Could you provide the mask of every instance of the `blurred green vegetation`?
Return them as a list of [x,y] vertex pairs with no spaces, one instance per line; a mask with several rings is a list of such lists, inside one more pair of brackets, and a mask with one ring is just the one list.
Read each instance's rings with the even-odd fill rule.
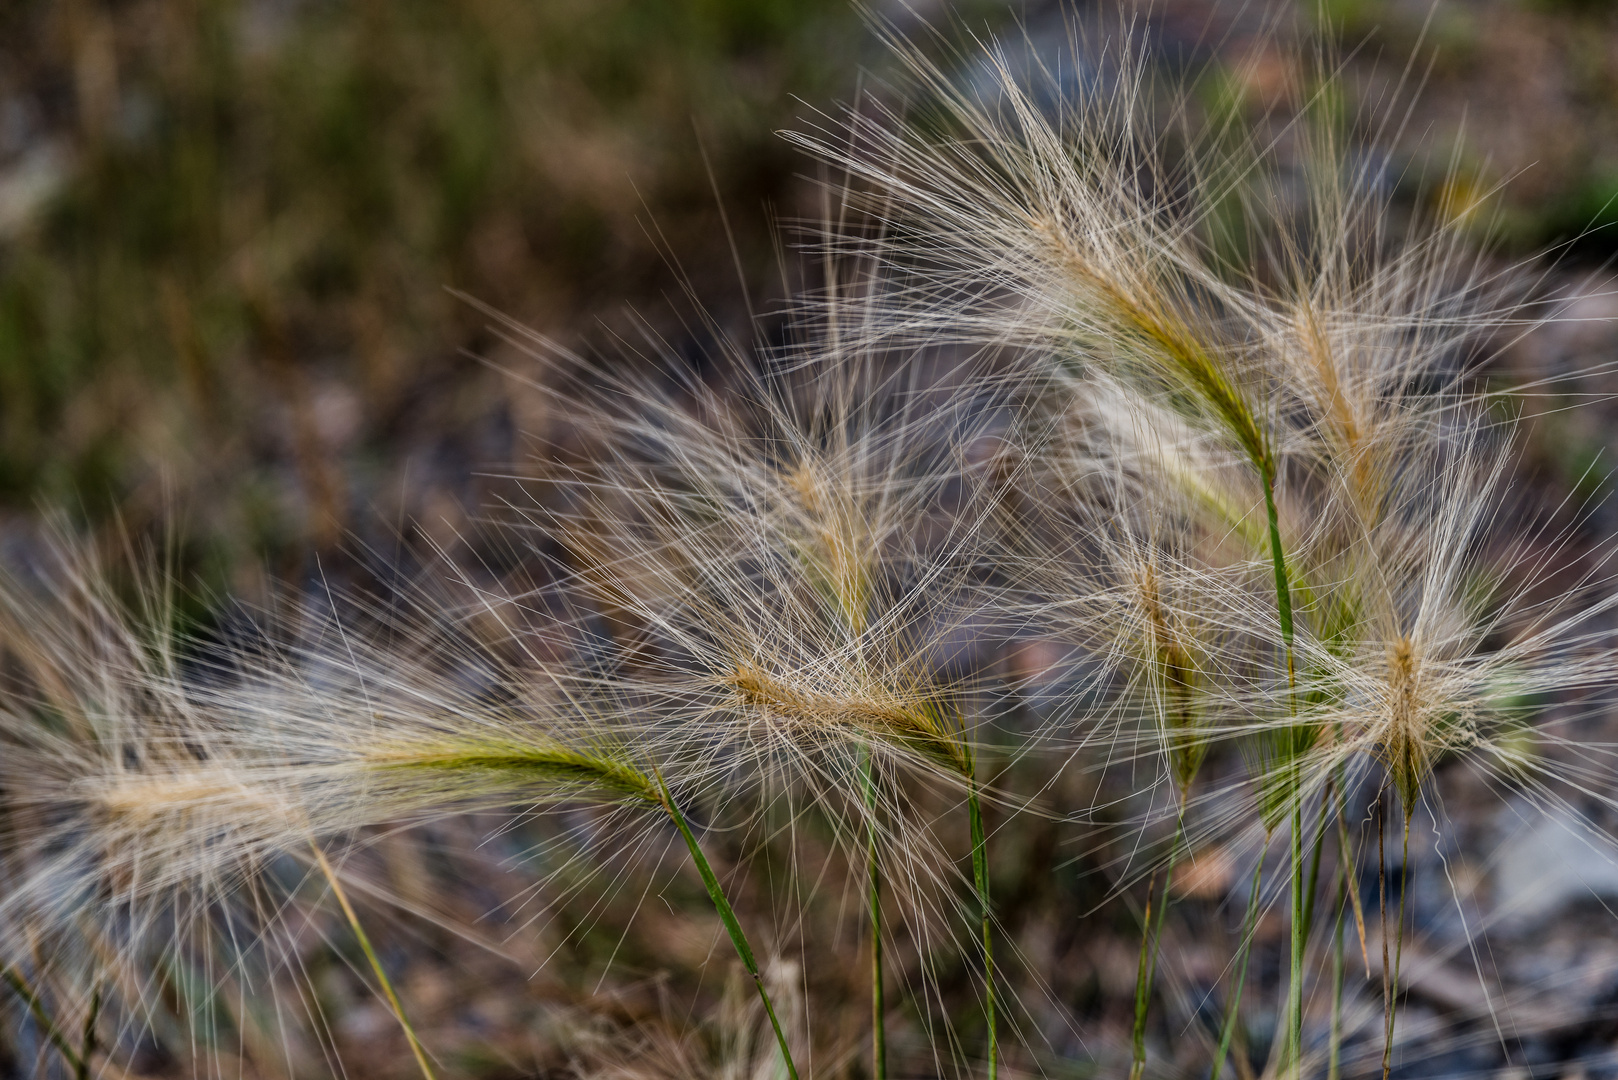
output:
[[[445,290],[458,289],[566,344],[630,308],[655,313],[683,273],[723,323],[737,323],[741,291],[718,207],[726,207],[755,296],[778,278],[769,214],[816,216],[818,198],[776,130],[854,93],[860,62],[883,62],[849,0],[15,0],[0,6],[0,516],[66,503],[92,524],[115,520],[143,533],[176,516],[184,563],[221,585],[266,562],[283,573],[351,531],[374,538],[411,519],[453,530],[489,493],[474,476],[520,456],[548,424],[539,396],[470,357],[522,364],[483,329],[489,319]],[[1572,254],[1599,263],[1618,248],[1618,8],[1574,0],[1482,0],[1429,7],[1388,0],[1294,0],[1306,24],[1332,26],[1347,57],[1344,114],[1375,116],[1407,56],[1425,86],[1389,175],[1438,177],[1414,197],[1440,214],[1473,214],[1497,244],[1518,255],[1582,236]],[[1207,83],[1212,112],[1262,116],[1285,90],[1286,71],[1257,55],[1269,19],[1232,0],[1189,0],[1149,12],[1166,42],[1220,41],[1230,68]],[[1014,14],[1037,35],[1070,25],[1057,0],[971,0],[934,13],[982,33]],[[1079,23],[1102,9],[1083,3],[1071,9]]]
[[857,13],[840,0],[425,0],[25,0],[0,7],[0,507],[69,502],[94,522],[115,509],[136,530],[178,512],[191,560],[223,568],[330,544],[393,484],[397,514],[434,514],[439,458],[456,457],[455,470],[498,466],[511,447],[484,433],[512,428],[510,389],[457,351],[482,348],[483,317],[445,292],[457,288],[546,332],[565,337],[610,311],[669,289],[674,276],[646,232],[653,222],[688,274],[711,295],[735,295],[735,272],[715,208],[729,207],[748,274],[765,274],[774,263],[762,203],[792,198],[793,157],[773,133],[804,110],[792,95],[823,103],[850,92],[861,33]]
[[1204,81],[1199,98],[1211,117],[1246,135],[1268,124],[1271,139],[1301,101],[1316,118],[1328,113],[1344,144],[1381,160],[1381,178],[1396,201],[1425,216],[1463,221],[1487,250],[1516,260],[1547,255],[1572,272],[1604,264],[1618,254],[1618,5],[1605,0],[1454,0],[1419,5],[1396,0],[1295,0],[1296,25],[1274,17],[1272,27],[1295,26],[1325,39],[1335,82],[1319,83],[1312,72],[1295,73],[1259,17],[1244,26],[1231,5],[1211,0],[1204,6],[1229,18],[1218,62]]

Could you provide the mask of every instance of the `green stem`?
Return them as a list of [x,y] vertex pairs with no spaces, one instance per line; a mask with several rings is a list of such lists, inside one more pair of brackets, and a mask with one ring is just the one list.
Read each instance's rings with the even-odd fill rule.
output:
[[426,1080],[437,1080],[424,1050],[413,1028],[369,938],[350,903],[322,849],[311,839],[310,845],[319,866],[342,910],[365,956],[378,980],[398,1023],[406,1036],[419,1069]]
[[872,1073],[874,1080],[885,1080],[887,1073],[886,1056],[881,897],[881,877],[879,859],[878,811],[875,766],[870,750],[866,748],[863,752],[860,774],[867,815],[867,867],[868,905],[872,954],[871,969],[872,991]]
[[1260,469],[1265,499],[1268,529],[1277,598],[1277,614],[1286,654],[1287,672],[1289,689],[1295,686],[1295,676],[1293,652],[1295,633],[1289,578],[1279,529],[1278,514],[1274,497],[1275,469],[1273,463],[1267,462]]
[[1386,1080],[1390,1068],[1393,1020],[1392,1015],[1392,988],[1390,981],[1392,967],[1389,957],[1387,926],[1386,867],[1385,856],[1385,832],[1387,789],[1385,784],[1378,796],[1377,807],[1378,886],[1382,957],[1382,975],[1385,1017],[1385,1043],[1383,1059],[1383,1076]]
[[1305,940],[1305,900],[1303,858],[1303,818],[1301,797],[1295,797],[1293,809],[1292,834],[1290,975],[1288,1009],[1289,1032],[1288,1045],[1290,1057],[1282,1060],[1290,1062],[1295,1075],[1301,1074],[1302,1039],[1303,959]]
[[[1301,1069],[1302,1043],[1303,947],[1306,934],[1304,902],[1301,773],[1296,759],[1301,751],[1297,745],[1289,745],[1294,773],[1292,829],[1291,946],[1289,996],[1289,1045],[1295,1070]],[[1277,614],[1284,646],[1289,699],[1289,711],[1295,723],[1297,709],[1294,649],[1295,631],[1289,581],[1274,495],[1275,465],[1267,456],[1260,464],[1276,592]]]
[[985,971],[986,1016],[988,1040],[988,1080],[995,1080],[998,1074],[995,975],[991,927],[992,913],[986,857],[986,843],[975,776],[969,776],[968,805],[974,879],[980,908]]
[[689,850],[711,900],[714,904],[737,953],[753,980],[777,1040],[790,1080],[799,1080],[797,1071],[771,999],[765,987],[756,959],[737,918],[723,891],[715,874],[695,838],[685,818],[660,777],[658,781],[662,807],[677,827]]
[[1130,1073],[1130,1080],[1138,1080],[1143,1073],[1145,1061],[1144,1034],[1148,997],[1151,930],[1153,919],[1153,902],[1156,892],[1156,875],[1154,871],[1149,881],[1146,906],[1142,923],[1142,933],[1138,961],[1135,1003],[1135,1021],[1132,1033],[1132,1053]]
[[1239,959],[1230,999],[1221,1031],[1219,1044],[1211,1071],[1210,1080],[1217,1080],[1229,1051],[1238,1020],[1240,1003],[1245,982],[1252,941],[1258,915],[1260,887],[1269,838],[1266,837],[1253,875],[1239,943]]
[[1338,898],[1333,947],[1332,985],[1332,1008],[1329,1047],[1328,1080],[1340,1080],[1341,1070],[1340,1060],[1342,1027],[1342,1008],[1344,981],[1344,918],[1347,900],[1348,877],[1345,864],[1339,871]]
[[1334,779],[1335,805],[1339,852],[1336,923],[1333,944],[1333,972],[1331,1024],[1329,1044],[1328,1080],[1341,1080],[1342,1008],[1344,984],[1345,919],[1350,902],[1358,906],[1357,892],[1351,899],[1349,889],[1358,887],[1356,876],[1357,861],[1350,844],[1346,826],[1345,800],[1346,776],[1344,767],[1340,765]]
[[1165,870],[1161,900],[1153,917],[1152,896],[1155,891],[1155,874],[1149,886],[1137,980],[1132,1046],[1131,1080],[1138,1080],[1145,1068],[1145,1030],[1151,990],[1155,977],[1155,964],[1161,942],[1162,929],[1169,905],[1173,874],[1184,833],[1185,800],[1182,792],[1176,828]]
[[1332,819],[1328,810],[1333,800],[1336,777],[1328,778],[1327,787],[1321,803],[1321,814],[1314,834],[1309,874],[1305,889],[1306,901],[1304,923],[1305,940],[1312,934],[1317,898],[1317,888],[1327,826]]
[[4,970],[4,980],[24,1002],[48,1039],[78,1075],[85,1067],[84,1061],[68,1042],[54,1023],[42,1001],[14,967],[8,966]]
[[[1393,964],[1385,979],[1389,991],[1386,1020],[1385,1043],[1383,1061],[1383,1080],[1388,1080],[1391,1067],[1391,1060],[1398,988],[1398,974],[1402,960],[1402,948],[1406,894],[1408,890],[1408,852],[1411,818],[1407,811],[1404,821],[1400,885]],[[1384,963],[1386,963],[1386,937],[1384,928]]]

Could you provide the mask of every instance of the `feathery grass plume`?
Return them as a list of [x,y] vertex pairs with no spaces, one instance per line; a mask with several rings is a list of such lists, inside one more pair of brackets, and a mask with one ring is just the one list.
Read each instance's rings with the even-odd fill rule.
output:
[[0,908],[9,932],[2,944],[9,970],[25,966],[29,950],[52,958],[43,979],[76,1007],[73,986],[117,982],[129,1025],[149,1022],[163,996],[148,971],[181,960],[187,933],[208,934],[209,910],[274,905],[257,891],[265,864],[277,857],[312,857],[349,922],[425,1076],[434,1074],[387,976],[321,844],[373,825],[396,824],[480,806],[533,808],[584,801],[655,810],[675,825],[764,1004],[789,1075],[796,1069],[747,939],[670,786],[686,782],[675,761],[660,761],[652,737],[631,742],[633,710],[620,702],[594,719],[595,703],[564,691],[565,682],[543,668],[505,671],[498,705],[444,675],[445,654],[423,667],[394,642],[366,642],[334,624],[327,647],[273,658],[251,653],[225,656],[217,679],[184,680],[172,662],[174,639],[167,621],[132,622],[116,608],[97,566],[79,562],[60,593],[35,606],[7,591],[8,613],[46,629],[29,637],[39,654],[27,657],[36,700],[13,696],[4,715],[6,811],[13,884]]
[[1197,697],[1198,665],[1189,644],[1193,639],[1166,605],[1156,560],[1149,555],[1137,560],[1133,583],[1142,609],[1140,618],[1148,632],[1145,644],[1149,656],[1148,667],[1153,677],[1153,696],[1158,702],[1158,724],[1178,797],[1176,825],[1163,875],[1163,891],[1154,922],[1149,884],[1137,981],[1131,1077],[1138,1078],[1145,1068],[1145,1030],[1148,998],[1155,971],[1163,921],[1169,905],[1175,865],[1184,831],[1186,800],[1207,748],[1201,733]]
[[[971,584],[971,550],[990,490],[980,492],[960,468],[963,447],[1004,408],[980,360],[934,363],[926,350],[903,355],[863,349],[862,297],[830,301],[820,322],[797,328],[802,341],[756,358],[722,338],[711,382],[676,367],[680,396],[639,375],[600,374],[590,393],[554,389],[594,452],[555,480],[567,501],[523,511],[543,536],[559,538],[569,555],[564,578],[625,628],[620,646],[633,658],[625,676],[681,721],[713,732],[738,754],[739,780],[751,769],[793,785],[811,777],[812,798],[862,839],[873,954],[873,1072],[884,1071],[881,896],[884,879],[896,877],[909,910],[950,877],[906,812],[901,774],[918,768],[965,788],[985,974],[989,1069],[997,1068],[990,904],[974,736],[963,710],[972,661],[947,651],[972,646],[952,609]],[[584,362],[527,337],[540,359],[578,371]]]
[[[228,988],[212,1003],[194,993],[199,982],[214,990],[210,968],[247,975],[252,963],[231,963],[201,913],[242,885],[246,866],[272,853],[288,837],[306,836],[294,808],[257,763],[209,752],[208,724],[183,692],[171,632],[175,619],[165,590],[149,581],[136,586],[133,611],[93,556],[55,536],[43,543],[36,573],[28,580],[9,578],[0,594],[7,682],[0,704],[0,860],[8,886],[0,905],[0,963],[77,1074],[118,1068],[149,1030],[199,1067],[212,1056],[217,1014],[232,1009]],[[265,894],[254,892],[229,929],[252,936],[253,907]],[[62,1031],[83,1030],[69,1057]]]
[[[892,37],[915,82],[948,121],[942,137],[919,137],[884,105],[849,116],[843,141],[801,134],[788,136],[875,189],[870,212],[899,239],[876,248],[917,284],[921,312],[906,308],[897,325],[948,326],[952,333],[1028,343],[1059,364],[1081,372],[1092,366],[1148,389],[1225,439],[1244,456],[1259,479],[1266,502],[1278,608],[1290,667],[1291,599],[1274,500],[1280,459],[1267,410],[1266,374],[1249,355],[1252,299],[1209,268],[1190,225],[1171,216],[1178,210],[1160,184],[1148,190],[1139,176],[1160,159],[1151,136],[1137,134],[1143,73],[1138,56],[1121,49],[1112,90],[1061,104],[1062,116],[1053,122],[1018,76],[1007,52],[992,44],[982,57],[990,92],[964,89],[911,45]],[[904,243],[920,230],[922,243]]]
[[[1005,51],[991,45],[986,57],[993,97],[962,89],[913,49],[908,51],[913,75],[951,120],[945,138],[915,138],[891,113],[872,119],[857,113],[847,122],[850,151],[821,139],[800,137],[803,144],[876,188],[875,213],[901,237],[922,231],[927,238],[891,258],[926,283],[920,290],[935,317],[944,309],[951,324],[996,340],[1024,341],[1059,365],[1082,373],[1091,366],[1142,389],[1224,440],[1248,462],[1263,495],[1279,634],[1274,643],[1283,659],[1289,693],[1296,683],[1293,596],[1276,495],[1281,463],[1267,394],[1269,374],[1251,353],[1253,297],[1228,285],[1209,265],[1188,226],[1170,215],[1179,208],[1143,185],[1138,174],[1154,165],[1155,147],[1133,136],[1141,71],[1126,52],[1115,99],[1064,104],[1064,115],[1053,124],[1017,77]],[[1295,850],[1293,921],[1301,920],[1301,848]],[[1301,988],[1301,957],[1295,951],[1291,982]],[[1288,743],[1307,741],[1306,730],[1286,735]],[[1142,1051],[1136,1050],[1134,1072],[1145,1067]],[[1294,834],[1301,831],[1300,811],[1294,813]],[[906,309],[899,325],[915,321]],[[1149,969],[1143,945],[1142,975]]]
[[[683,803],[710,785],[716,770],[704,761],[700,735],[658,717],[634,684],[616,684],[598,662],[570,663],[555,653],[579,629],[575,620],[535,618],[519,606],[485,589],[476,606],[496,640],[484,641],[407,609],[378,639],[361,638],[337,623],[330,630],[344,651],[337,657],[317,653],[316,679],[299,664],[283,671],[263,664],[245,673],[258,712],[243,718],[252,732],[270,732],[271,745],[292,749],[304,760],[326,760],[349,775],[350,816],[357,821],[403,821],[481,806],[536,808],[585,801],[662,814],[678,832],[768,1017],[787,1075],[797,1078],[796,1063],[755,954],[726,893],[687,818]],[[275,731],[278,717],[294,718],[284,731]]]
[[[1448,739],[1420,718],[1421,642],[1429,633],[1447,639],[1442,651],[1484,628],[1477,590],[1461,578],[1488,572],[1521,573],[1508,554],[1497,567],[1478,567],[1479,521],[1494,508],[1501,479],[1509,470],[1510,437],[1491,432],[1484,393],[1470,384],[1462,358],[1489,334],[1522,319],[1526,309],[1513,299],[1515,268],[1490,270],[1452,223],[1417,221],[1403,237],[1389,236],[1387,198],[1347,166],[1339,129],[1329,121],[1300,123],[1298,133],[1309,190],[1306,227],[1283,234],[1268,254],[1277,288],[1265,295],[1267,351],[1276,356],[1278,407],[1299,416],[1302,438],[1292,438],[1298,502],[1318,517],[1307,576],[1331,584],[1308,598],[1318,640],[1329,649],[1358,652],[1358,671],[1382,670],[1380,731],[1360,747],[1378,758],[1405,811],[1405,839],[1423,784]],[[1315,662],[1311,680],[1316,706],[1358,696],[1324,660]],[[1351,741],[1350,725],[1331,715],[1302,731],[1281,756],[1293,759],[1324,734]],[[1398,956],[1387,972],[1384,1074],[1390,1066]],[[1331,791],[1347,782],[1340,762],[1323,789],[1318,837],[1324,837]],[[1460,652],[1484,653],[1484,638],[1474,636]],[[1402,947],[1404,894],[1401,889],[1397,941]],[[1522,598],[1497,595],[1492,601],[1511,608]]]
[[[1558,810],[1580,797],[1614,807],[1612,756],[1579,727],[1618,701],[1611,544],[1581,550],[1565,515],[1528,522],[1512,486],[1517,440],[1476,380],[1475,342],[1523,315],[1456,234],[1418,224],[1400,234],[1333,131],[1303,117],[1256,151],[1228,129],[1199,134],[1187,101],[1166,109],[1191,135],[1182,165],[1170,167],[1144,61],[1127,42],[1050,108],[993,45],[974,91],[895,41],[937,111],[925,130],[880,107],[801,142],[853,174],[874,224],[828,242],[875,271],[803,298],[791,345],[744,348],[707,318],[715,354],[693,366],[649,334],[639,370],[590,364],[505,321],[507,341],[536,359],[561,427],[531,501],[513,501],[490,530],[545,580],[443,562],[454,604],[423,593],[347,610],[271,612],[261,641],[188,651],[156,587],[127,607],[94,563],[68,554],[41,594],[0,587],[0,626],[10,683],[0,689],[0,968],[16,1003],[77,1075],[130,1060],[138,1032],[159,1027],[195,1071],[222,1071],[231,1033],[250,1044],[248,1009],[227,1016],[218,999],[275,995],[277,975],[306,962],[285,923],[332,893],[426,1075],[432,1068],[353,905],[344,866],[383,831],[494,811],[505,821],[590,806],[617,864],[678,834],[748,977],[728,986],[713,1052],[655,1033],[618,1055],[574,1044],[579,1073],[775,1075],[827,1044],[798,996],[811,971],[761,963],[707,851],[692,812],[712,807],[748,848],[785,844],[796,910],[781,928],[817,960],[836,946],[809,937],[824,880],[845,881],[870,942],[871,1072],[888,1067],[886,978],[915,993],[892,1054],[909,1071],[1007,1059],[1016,1000],[990,893],[987,754],[1049,759],[1053,788],[1083,773],[1119,826],[1097,832],[1103,904],[1146,882],[1127,1054],[1131,1077],[1185,1067],[1197,1045],[1156,1060],[1148,1019],[1223,989],[1206,1037],[1213,1073],[1250,1072],[1245,1020],[1260,1011],[1274,1021],[1264,1076],[1392,1068],[1409,887],[1389,912],[1386,819],[1399,798],[1406,869],[1421,806],[1445,829],[1440,782],[1452,762]],[[1240,930],[1217,986],[1191,988],[1173,963],[1170,901],[1190,859],[1217,846],[1231,858],[1256,847]],[[1047,715],[1000,726],[988,648],[1021,635],[1066,646]],[[1273,903],[1287,912],[1276,1002],[1242,1002],[1262,912]],[[1213,206],[1249,199],[1251,266],[1233,267],[1207,235]],[[1371,945],[1381,946],[1382,1003],[1344,985],[1345,943],[1352,928],[1371,978]],[[1375,846],[1382,934],[1371,937],[1358,893]],[[261,1071],[314,1071],[274,1046],[244,1054]],[[853,1060],[864,1038],[837,1037],[829,1071]],[[1374,791],[1374,839],[1350,821]],[[1303,157],[1301,202],[1278,176]],[[1263,875],[1272,842],[1286,843],[1286,864]],[[982,1024],[954,1007],[976,993]],[[964,896],[975,941],[958,940]]]
[[[1157,582],[1169,564],[1185,570],[1184,610],[1218,636],[1198,671],[1199,695],[1231,726],[1191,737],[1182,766],[1222,740],[1244,747],[1255,780],[1257,831],[1290,835],[1290,973],[1273,1068],[1303,1069],[1306,954],[1334,794],[1374,767],[1400,795],[1409,822],[1436,760],[1463,749],[1486,763],[1517,744],[1479,732],[1504,713],[1489,687],[1528,681],[1554,699],[1597,692],[1584,656],[1610,657],[1611,643],[1598,629],[1609,586],[1599,557],[1578,592],[1544,602],[1513,586],[1477,609],[1479,578],[1541,579],[1548,566],[1486,549],[1481,534],[1510,466],[1510,440],[1492,432],[1486,396],[1470,379],[1467,354],[1491,333],[1525,318],[1501,274],[1468,250],[1457,231],[1419,221],[1399,236],[1387,201],[1308,109],[1267,146],[1227,149],[1229,130],[1198,131],[1188,96],[1157,109],[1133,43],[1074,61],[1086,78],[1062,81],[1039,67],[1025,80],[1008,50],[990,43],[969,83],[895,40],[928,114],[920,126],[876,96],[838,125],[792,138],[856,179],[849,204],[869,212],[870,233],[828,243],[883,263],[892,275],[887,332],[1021,346],[1034,388],[1053,404],[1032,414],[1036,443],[1058,455],[1030,475],[1067,481],[1076,512],[1116,520],[1179,520],[1174,543],[1122,560],[1092,538],[1042,564],[1035,544],[1022,544],[1016,563],[1054,623],[1101,655],[1131,658],[1143,697],[1186,682],[1176,650],[1118,644],[1172,640],[1146,603],[1113,634],[1092,601],[1098,584]],[[1249,185],[1275,229],[1250,246],[1259,256],[1249,272],[1224,263],[1201,232],[1211,207]],[[1182,163],[1171,168],[1153,117],[1168,112],[1188,129]],[[1081,417],[1080,453],[1044,437],[1052,415]],[[1283,153],[1307,159],[1305,190],[1281,178],[1263,192]],[[1532,624],[1532,647],[1500,644],[1502,626]],[[1254,589],[1256,570],[1271,577],[1268,599]],[[1127,742],[1127,727],[1100,727]]]
[[1102,743],[1115,763],[1139,758],[1160,760],[1173,808],[1174,827],[1165,864],[1150,873],[1138,960],[1130,1073],[1139,1076],[1146,1063],[1146,1026],[1164,920],[1173,894],[1175,867],[1185,841],[1193,786],[1211,746],[1220,740],[1230,702],[1218,683],[1235,678],[1222,610],[1208,601],[1220,595],[1209,579],[1223,575],[1249,605],[1256,597],[1238,584],[1254,578],[1247,548],[1263,543],[1263,530],[1236,509],[1245,476],[1237,463],[1206,445],[1193,429],[1121,385],[1098,379],[1096,390],[1042,423],[1022,482],[1029,490],[1021,520],[1006,522],[1005,541],[1021,571],[1029,620],[1120,674],[1102,706],[1077,700],[1065,708],[1080,745]]
[[[1367,627],[1385,642],[1401,697],[1413,675],[1407,623],[1398,611],[1395,547],[1424,524],[1411,519],[1407,499],[1431,497],[1423,470],[1436,465],[1466,498],[1486,498],[1491,484],[1469,467],[1470,442],[1483,421],[1479,392],[1467,386],[1461,355],[1524,314],[1508,286],[1514,271],[1491,271],[1452,223],[1415,220],[1402,236],[1391,235],[1389,198],[1352,166],[1337,124],[1305,99],[1291,133],[1309,192],[1296,222],[1283,225],[1264,252],[1251,310],[1269,369],[1276,414],[1288,419],[1286,443],[1294,504],[1315,521],[1307,545],[1301,545],[1296,578],[1317,642],[1350,651]],[[1303,858],[1302,759],[1326,733],[1340,738],[1341,728],[1300,719],[1266,738],[1260,748],[1270,799],[1293,808],[1294,897],[1292,1054],[1303,1055],[1301,965],[1310,919],[1296,917],[1300,909],[1311,911],[1332,791],[1346,781],[1341,765],[1324,785],[1307,890],[1297,871]],[[1413,811],[1423,752],[1401,736],[1378,745],[1408,813]],[[1317,99],[1334,91],[1329,62],[1317,56],[1313,69],[1293,77],[1294,86],[1312,87]],[[1344,690],[1318,663],[1307,677],[1313,705],[1341,696]],[[1268,195],[1269,216],[1283,217],[1281,198]],[[1425,523],[1442,535],[1438,518]]]
[[[0,707],[0,862],[8,886],[0,904],[0,964],[31,996],[30,1009],[40,1019],[48,1009],[58,1032],[83,1025],[75,1071],[112,1067],[130,1055],[143,1031],[157,1031],[174,1052],[204,1062],[212,1052],[208,1038],[188,1039],[186,1030],[229,1005],[204,1003],[191,990],[193,975],[223,961],[218,942],[198,915],[241,884],[244,867],[307,835],[281,789],[264,783],[264,767],[213,749],[206,718],[184,693],[172,632],[175,620],[168,592],[153,580],[136,584],[133,610],[93,554],[56,534],[47,535],[30,578],[8,577],[0,591],[0,641],[7,667]],[[251,902],[232,928],[253,934]],[[251,963],[236,968],[247,978]]]

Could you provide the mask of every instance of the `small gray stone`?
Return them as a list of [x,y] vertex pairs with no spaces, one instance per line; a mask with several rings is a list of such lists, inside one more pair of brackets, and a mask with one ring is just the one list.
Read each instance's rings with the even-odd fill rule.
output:
[[1518,924],[1546,919],[1575,901],[1618,897],[1618,853],[1608,838],[1575,815],[1565,811],[1514,808],[1504,816],[1509,835],[1501,845],[1494,869],[1494,914],[1498,919]]

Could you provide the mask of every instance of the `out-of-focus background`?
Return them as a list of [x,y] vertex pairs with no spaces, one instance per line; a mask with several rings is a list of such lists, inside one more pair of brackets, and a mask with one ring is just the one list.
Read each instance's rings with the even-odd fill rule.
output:
[[371,533],[373,521],[454,521],[476,496],[471,474],[510,461],[529,416],[519,385],[487,368],[486,317],[449,293],[458,289],[548,334],[571,342],[678,287],[670,252],[707,302],[722,309],[740,295],[718,208],[731,214],[744,273],[763,281],[773,264],[770,213],[805,213],[797,161],[775,133],[800,113],[852,93],[866,37],[845,0],[194,0],[22,2],[0,9],[0,500],[15,514],[65,502],[91,523],[117,515],[137,530],[173,519],[192,568],[225,584],[264,565],[285,573],[347,532]]
[[[24,533],[42,508],[64,509],[90,532],[167,535],[186,583],[251,597],[273,579],[300,578],[342,546],[449,540],[489,505],[497,479],[550,429],[544,397],[523,384],[524,358],[499,340],[469,296],[563,344],[590,352],[650,325],[677,351],[709,345],[670,298],[688,289],[721,326],[745,327],[748,295],[763,309],[798,275],[788,222],[821,214],[821,178],[776,135],[882,82],[891,61],[848,0],[13,0],[0,6],[0,539]],[[1290,70],[1275,37],[1312,29],[1338,44],[1349,92],[1372,116],[1401,80],[1422,90],[1381,143],[1397,199],[1466,221],[1501,263],[1549,251],[1540,285],[1573,319],[1503,344],[1502,369],[1553,380],[1529,411],[1616,388],[1585,371],[1618,348],[1604,266],[1618,250],[1618,5],[1605,0],[1315,0],[1270,7],[1233,0],[1160,0],[1129,9],[1165,71],[1214,64],[1199,84],[1214,105],[1255,121],[1287,95]],[[667,993],[662,964],[698,971],[719,953],[698,893],[678,908],[629,898],[560,932],[572,949],[535,980],[547,957],[536,942],[513,964],[439,928],[379,931],[426,1036],[461,1075],[559,1075],[569,1063],[546,1024],[630,1023],[660,1018],[679,1030],[684,1001]],[[1502,895],[1531,878],[1542,917],[1494,962],[1505,983],[1551,1004],[1520,1014],[1545,1076],[1601,1075],[1618,997],[1618,943],[1607,920],[1598,946],[1555,905],[1589,894],[1577,849],[1549,859],[1556,837],[1518,830],[1486,809],[1468,826],[1489,833]],[[1051,996],[1076,1014],[1120,1018],[1133,981],[1133,925],[1075,933],[1067,916],[1093,901],[1044,826],[1008,847],[995,880],[1003,921],[1052,971]],[[1118,0],[873,2],[875,12],[925,44],[997,32],[1058,49],[1074,27],[1117,27]],[[1465,963],[1412,968],[1412,1024],[1429,1023],[1433,1049],[1405,1075],[1470,1075],[1493,1066],[1489,1012]],[[312,973],[351,1075],[411,1075],[412,1066],[385,1010],[335,964]],[[1599,496],[1618,426],[1598,407],[1534,429],[1524,467],[1554,490]],[[442,842],[482,854],[441,899],[445,925],[487,927],[490,910],[522,911],[520,891],[472,822],[453,822]],[[396,880],[426,880],[406,850],[377,846]],[[857,996],[862,968],[815,975]],[[1426,878],[1441,894],[1452,868],[1433,863]],[[1611,513],[1597,509],[1584,527],[1611,531]],[[625,976],[605,989],[594,979],[612,963]],[[860,1074],[853,1058],[828,1071]]]
[[[523,455],[522,433],[543,434],[537,399],[483,361],[502,361],[481,313],[449,292],[457,289],[569,345],[606,332],[633,311],[658,324],[684,275],[721,320],[741,317],[738,263],[756,298],[781,293],[776,219],[816,216],[820,194],[777,131],[854,97],[863,71],[880,80],[888,59],[845,0],[18,0],[0,7],[0,507],[11,516],[64,505],[88,524],[171,530],[188,571],[221,588],[250,591],[257,574],[294,574],[347,534],[378,538],[414,520],[446,534],[481,501],[479,475]],[[1352,69],[1396,77],[1411,56],[1424,90],[1397,143],[1405,155],[1460,166],[1461,182],[1442,194],[1456,212],[1504,183],[1493,229],[1507,254],[1526,253],[1618,218],[1618,16],[1600,0],[1303,0],[1294,14],[1304,23],[1333,22]],[[1159,0],[1139,15],[1161,57],[1250,61],[1275,10],[1209,0]],[[876,11],[910,30],[924,23],[1056,38],[1116,3],[884,3]],[[1236,97],[1257,112],[1283,91],[1280,61],[1251,65]],[[1582,239],[1563,266],[1597,264],[1618,246],[1618,224]],[[728,214],[740,260],[728,248],[719,208]]]

